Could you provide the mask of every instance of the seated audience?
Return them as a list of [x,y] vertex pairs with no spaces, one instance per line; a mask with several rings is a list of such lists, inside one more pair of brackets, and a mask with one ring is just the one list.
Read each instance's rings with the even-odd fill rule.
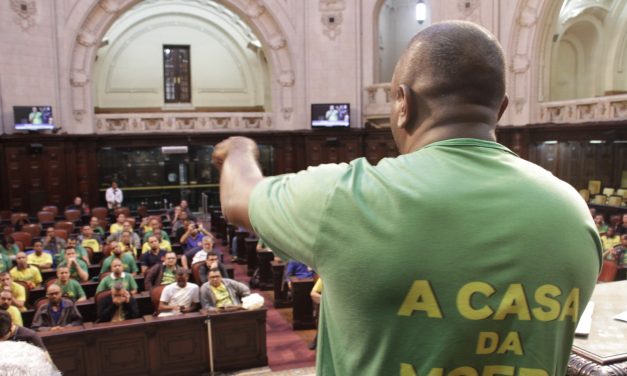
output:
[[627,279],[627,234],[623,234],[625,235],[621,235],[620,244],[614,247],[612,251],[614,255],[614,259],[615,259],[618,265],[618,269],[615,281],[616,280],[619,281]]
[[152,287],[160,285],[168,285],[176,281],[176,274],[180,268],[176,263],[178,258],[174,252],[166,252],[163,263],[153,265],[147,272],[144,279],[144,284],[145,290],[149,291]]
[[188,282],[189,276],[189,270],[181,268],[176,271],[176,283],[168,284],[163,290],[160,299],[159,308],[159,312],[187,313],[196,311],[199,307],[199,288],[196,284]]
[[17,283],[13,282],[12,278],[9,272],[0,272],[0,284],[3,290],[7,290],[11,292],[12,296],[12,305],[16,306],[21,312],[26,311],[25,303],[26,299],[26,289],[21,285]]
[[11,269],[10,272],[11,276],[14,281],[21,281],[26,283],[29,289],[32,289],[41,285],[42,281],[42,276],[38,267],[27,264],[27,255],[23,252],[19,252],[16,257],[16,266]]
[[124,272],[122,262],[118,259],[114,259],[111,263],[111,268],[112,272],[101,280],[97,287],[96,293],[107,290],[110,290],[115,283],[118,282],[122,283],[125,289],[129,291],[133,294],[137,293],[138,287],[136,282],[134,278],[129,274]]
[[130,319],[139,318],[140,314],[137,302],[131,295],[122,283],[116,282],[111,289],[111,294],[101,299],[98,303],[98,322],[117,322]]
[[0,310],[4,310],[10,314],[12,322],[19,326],[23,326],[23,322],[21,313],[17,307],[13,303],[13,298],[12,294],[10,290],[0,290]]
[[148,252],[143,253],[140,259],[141,272],[145,275],[148,269],[150,269],[152,266],[163,262],[165,255],[167,251],[161,248],[159,243],[158,236],[150,236],[147,243],[149,246]]
[[181,200],[179,204],[167,212],[166,216],[171,223],[174,223],[177,219],[177,212],[180,216],[181,213],[185,213],[185,215],[189,218],[193,218],[192,212],[189,208],[188,201],[186,200]]
[[22,326],[18,326],[12,322],[11,317],[6,311],[0,311],[0,341],[20,341],[29,343],[47,351],[39,335],[34,331]]
[[123,230],[123,225],[126,220],[126,218],[125,214],[121,213],[119,214],[118,214],[116,218],[116,222],[111,225],[109,231],[110,235],[114,235]]
[[150,237],[154,236],[157,240],[160,248],[167,251],[172,251],[171,243],[169,241],[162,238],[160,233],[158,232],[154,234],[156,235],[151,235],[148,239],[142,246],[142,254],[143,254],[147,252],[151,249],[150,241],[149,243]]
[[5,237],[3,244],[0,244],[0,253],[1,253],[7,256],[12,260],[14,260],[15,259],[17,254],[20,250],[13,237],[9,235]]
[[620,244],[620,236],[616,233],[614,228],[610,227],[609,227],[604,235],[601,236],[602,246],[604,251],[610,250],[612,249],[619,244]]
[[70,277],[70,269],[66,266],[59,266],[56,270],[57,279],[55,283],[61,288],[63,296],[74,301],[86,301],[86,294],[80,283],[76,280]]
[[127,220],[123,223],[123,227],[121,231],[115,233],[111,233],[111,235],[107,238],[107,242],[116,241],[121,241],[123,236],[123,232],[130,232],[130,237],[129,242],[125,242],[126,244],[131,243],[134,248],[140,248],[141,244],[141,240],[138,234],[134,232],[131,223]]
[[74,198],[73,203],[67,206],[65,210],[79,210],[82,216],[83,215],[89,215],[90,212],[89,205],[83,202],[82,197],[78,196]]
[[201,308],[212,310],[219,308],[228,308],[234,306],[241,306],[241,298],[250,295],[250,289],[244,284],[231,279],[222,278],[220,271],[216,269],[209,270],[208,280],[210,281],[202,285],[200,292]]
[[213,251],[214,243],[213,235],[207,235],[203,236],[200,247],[195,248],[188,251],[184,253],[183,257],[181,258],[181,262],[184,267],[195,264],[195,263],[205,261],[208,253]]
[[131,254],[122,250],[121,243],[115,241],[111,243],[112,250],[112,254],[110,256],[103,260],[102,265],[100,272],[100,275],[110,270],[111,263],[114,259],[118,259],[122,261],[125,272],[129,273],[134,276],[135,276],[138,271],[136,260]]
[[623,214],[622,218],[622,222],[617,224],[616,228],[616,232],[617,234],[623,236],[621,235],[627,234],[627,214]]
[[81,282],[86,282],[89,278],[89,272],[88,265],[81,259],[77,257],[76,250],[73,248],[66,248],[64,256],[64,260],[57,266],[60,267],[65,266],[69,268],[70,274],[71,277]]
[[81,236],[79,237],[80,243],[83,247],[87,248],[91,248],[94,253],[98,253],[102,251],[101,246],[101,241],[99,236],[94,234],[93,229],[89,226],[83,226],[81,232]]
[[182,236],[187,230],[190,223],[193,222],[185,212],[181,212],[176,215],[176,220],[172,222],[172,228],[171,232],[173,237],[180,240]]
[[105,237],[105,232],[103,228],[99,225],[99,221],[98,217],[94,217],[96,216],[90,218],[89,227],[91,227],[94,234],[98,235],[101,239]]
[[285,274],[285,280],[287,283],[289,289],[291,290],[292,286],[291,285],[290,277],[293,277],[301,279],[312,278],[316,275],[312,268],[309,267],[303,263],[295,260],[290,260],[287,264]]
[[184,251],[188,251],[199,248],[204,238],[208,236],[211,237],[211,234],[207,230],[203,228],[202,224],[196,224],[192,222],[188,225],[186,232],[180,237],[180,243],[183,247]]
[[203,284],[208,282],[208,274],[209,270],[214,269],[218,269],[220,273],[223,278],[229,278],[228,273],[226,267],[221,263],[217,254],[213,251],[208,251],[204,264],[200,266],[199,271],[201,282]]
[[[75,249],[76,253],[80,259],[84,261],[88,266],[90,263],[89,254],[85,248],[81,244],[80,245],[75,237],[68,238],[66,249],[71,248]],[[65,248],[62,251],[54,256],[58,265],[65,260]]]
[[40,269],[48,269],[52,267],[53,261],[52,256],[49,252],[44,252],[43,243],[40,241],[34,241],[33,246],[34,252],[27,255],[26,262],[31,265],[37,266]]
[[160,239],[167,240],[169,243],[169,237],[167,233],[161,229],[161,222],[156,218],[151,218],[148,223],[148,227],[147,231],[145,231],[143,239],[145,243],[146,242],[150,236],[160,234]]
[[43,245],[43,249],[50,251],[53,255],[63,251],[67,245],[65,240],[61,237],[55,236],[54,231],[55,231],[53,227],[48,227],[46,230],[46,236],[42,240]]
[[139,242],[139,236],[131,231],[123,230],[120,234],[120,238],[119,242],[122,249],[124,253],[127,253],[131,255],[135,258],[139,256],[138,250],[140,246],[136,246],[132,236],[136,236]]
[[78,326],[82,324],[82,317],[75,305],[73,301],[62,297],[62,290],[57,284],[52,284],[47,288],[46,295],[48,299],[48,304],[41,305],[34,316],[31,328],[37,331],[56,331],[69,326]]
[[605,222],[604,217],[602,214],[597,214],[593,217],[598,232],[600,235],[605,234],[608,228],[608,226]]

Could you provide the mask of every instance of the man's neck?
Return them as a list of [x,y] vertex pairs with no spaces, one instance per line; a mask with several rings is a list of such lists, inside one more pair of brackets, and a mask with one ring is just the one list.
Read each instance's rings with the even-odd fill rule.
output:
[[159,253],[160,249],[158,248],[156,249],[151,249],[151,252],[156,255],[157,254]]
[[24,270],[28,269],[28,265],[17,265],[18,270]]

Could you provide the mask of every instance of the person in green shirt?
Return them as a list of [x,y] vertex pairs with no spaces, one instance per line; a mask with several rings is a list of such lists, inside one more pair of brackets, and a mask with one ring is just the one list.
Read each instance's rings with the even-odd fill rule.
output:
[[96,290],[96,294],[102,291],[110,290],[116,282],[121,282],[124,286],[125,289],[129,291],[133,294],[137,293],[138,286],[133,276],[129,274],[124,272],[123,265],[121,260],[116,258],[111,263],[111,268],[112,272],[101,280]]
[[99,225],[99,219],[96,217],[92,217],[91,216],[89,225],[92,229],[93,233],[98,235],[100,238],[104,238],[105,234],[105,232],[103,228]]
[[9,271],[13,266],[13,264],[9,257],[5,254],[4,253],[0,253],[0,272]]
[[65,253],[65,257],[64,261],[59,264],[58,267],[65,266],[69,268],[71,277],[81,282],[86,282],[89,278],[89,270],[87,264],[81,259],[77,257],[76,250],[73,248],[66,248]]
[[374,167],[363,157],[346,164],[323,165],[293,174],[264,178],[257,162],[259,151],[253,140],[236,136],[217,145],[211,158],[220,172],[220,195],[224,215],[231,223],[252,229],[283,259],[294,258],[314,268],[325,282],[324,302],[321,306],[316,370],[319,375],[430,375],[524,375],[545,376],[566,374],[575,328],[593,290],[600,267],[601,241],[586,204],[577,191],[542,168],[522,159],[496,141],[495,126],[507,107],[504,54],[496,38],[482,27],[466,21],[446,21],[424,28],[413,38],[396,67],[391,84],[390,129],[401,156],[382,160]]
[[153,218],[149,221],[149,225],[150,229],[144,233],[143,240],[145,242],[147,242],[149,237],[154,233],[155,235],[160,234],[160,240],[162,239],[168,241],[169,243],[170,239],[167,233],[161,229],[161,223],[158,219],[154,218]]
[[135,258],[131,254],[127,252],[123,252],[121,247],[121,243],[115,241],[110,244],[113,250],[110,256],[103,260],[102,266],[100,271],[100,275],[108,271],[110,271],[111,263],[114,259],[118,259],[122,261],[125,272],[129,273],[134,277],[138,271],[137,264]]
[[82,301],[86,300],[86,295],[84,290],[80,284],[74,279],[70,277],[70,269],[66,266],[59,266],[56,271],[57,279],[55,283],[62,288],[62,295],[74,301]]
[[9,257],[11,260],[15,259],[17,254],[19,251],[19,247],[15,242],[14,238],[10,235],[6,237],[6,241],[5,244],[0,244],[0,253],[5,255]]
[[[85,263],[85,264],[89,265],[90,263],[89,255],[87,251],[82,245],[78,244],[76,237],[70,237],[67,242],[66,248],[74,248],[77,254]],[[56,261],[57,265],[65,260],[65,248],[54,256]]]

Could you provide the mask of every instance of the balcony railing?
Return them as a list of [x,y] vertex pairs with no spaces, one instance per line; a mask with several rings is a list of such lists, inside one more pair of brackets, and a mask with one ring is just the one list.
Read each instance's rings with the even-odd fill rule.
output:
[[166,113],[132,113],[96,114],[96,133],[105,134],[119,133],[168,132],[220,132],[234,130],[260,130],[272,128],[272,114],[264,112],[244,113],[174,112]]
[[366,97],[365,106],[363,110],[364,120],[370,125],[378,128],[381,127],[389,127],[389,118],[391,107],[391,95],[390,91],[391,85],[390,83],[381,83],[369,86],[365,88],[366,92]]
[[627,119],[627,94],[618,95],[562,101],[540,103],[540,122],[559,123],[574,123],[612,121],[616,120]]

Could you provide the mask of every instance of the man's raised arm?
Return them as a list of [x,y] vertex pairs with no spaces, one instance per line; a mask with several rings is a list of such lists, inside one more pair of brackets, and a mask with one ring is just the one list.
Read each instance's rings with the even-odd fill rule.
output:
[[217,145],[212,155],[212,162],[220,172],[220,197],[223,214],[230,223],[252,229],[249,217],[248,207],[251,191],[264,178],[258,163],[259,152],[255,141],[245,137],[230,137]]

